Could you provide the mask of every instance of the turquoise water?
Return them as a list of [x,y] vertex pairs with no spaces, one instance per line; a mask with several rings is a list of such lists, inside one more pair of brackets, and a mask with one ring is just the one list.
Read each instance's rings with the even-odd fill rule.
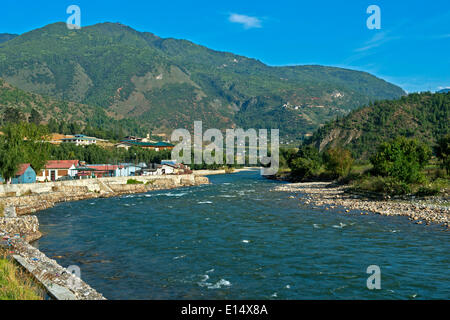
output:
[[[244,172],[231,175],[210,176],[211,185],[153,192],[110,199],[99,199],[60,204],[38,214],[44,236],[36,244],[41,250],[64,266],[77,265],[81,268],[81,277],[109,299],[434,299],[450,299],[449,252],[449,232],[438,226],[413,225],[406,217],[386,217],[372,214],[361,216],[358,211],[344,214],[344,210],[324,210],[301,206],[298,199],[289,199],[290,193],[272,191],[280,182],[262,179],[257,172]],[[366,284],[369,275],[365,272],[369,265],[378,265],[381,270],[381,290],[368,290]]]

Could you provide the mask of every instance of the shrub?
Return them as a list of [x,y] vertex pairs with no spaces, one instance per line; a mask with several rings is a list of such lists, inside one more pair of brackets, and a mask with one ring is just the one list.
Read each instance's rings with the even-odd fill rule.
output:
[[437,141],[439,142],[435,148],[435,149],[437,157],[440,159],[441,163],[441,167],[446,170],[447,174],[450,174],[450,134],[448,134]]
[[133,179],[128,179],[127,182],[127,184],[131,185],[144,184],[142,181],[140,181]]
[[297,155],[290,160],[289,166],[291,170],[291,176],[295,179],[303,180],[311,177],[317,174],[321,167],[321,163],[319,153],[314,147],[310,146],[304,146],[298,151]]
[[358,190],[380,193],[385,194],[398,195],[402,195],[406,194],[411,193],[411,189],[409,185],[392,177],[382,177],[378,176],[374,177],[367,176],[355,182],[354,188]]
[[353,159],[350,151],[348,150],[337,147],[338,148],[333,148],[326,151],[323,156],[325,165],[327,170],[331,172],[334,176],[339,178],[347,176],[350,172],[354,159]]
[[373,173],[385,177],[392,177],[399,181],[410,183],[419,182],[423,177],[421,171],[428,162],[431,156],[431,150],[427,145],[420,143],[417,140],[400,137],[389,143],[385,142],[380,144],[375,155],[370,160],[373,165]]

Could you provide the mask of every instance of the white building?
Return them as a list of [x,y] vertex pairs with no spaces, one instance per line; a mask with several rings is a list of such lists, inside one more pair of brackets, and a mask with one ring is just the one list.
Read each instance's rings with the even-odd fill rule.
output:
[[84,135],[79,134],[72,137],[68,137],[60,140],[64,143],[72,143],[77,145],[87,145],[96,144],[97,142],[97,138],[93,137],[88,137]]

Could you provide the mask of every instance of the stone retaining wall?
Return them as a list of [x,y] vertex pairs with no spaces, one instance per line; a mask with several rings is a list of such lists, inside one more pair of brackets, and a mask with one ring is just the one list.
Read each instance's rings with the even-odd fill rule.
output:
[[[80,279],[75,277],[55,261],[51,259],[28,243],[41,237],[39,230],[39,222],[37,217],[27,215],[53,206],[59,202],[74,201],[86,199],[104,197],[102,198],[113,197],[124,194],[143,193],[154,190],[169,189],[180,187],[208,184],[209,180],[205,177],[192,175],[168,176],[131,177],[122,177],[55,182],[37,184],[17,185],[0,185],[0,246],[5,246],[14,253],[14,258],[21,266],[27,270],[46,288],[50,295],[59,300],[97,300],[105,298]],[[129,179],[142,182],[142,184],[126,184]]]
[[[79,180],[59,182],[40,183],[23,185],[0,185],[0,208],[15,207],[18,215],[30,214],[53,207],[55,203],[103,197],[104,198],[117,196],[122,194],[139,193],[143,193],[154,190],[169,189],[186,186],[191,186],[210,183],[206,177],[191,175],[175,175],[173,176],[124,177]],[[141,184],[127,184],[128,179],[132,179],[143,183]]]

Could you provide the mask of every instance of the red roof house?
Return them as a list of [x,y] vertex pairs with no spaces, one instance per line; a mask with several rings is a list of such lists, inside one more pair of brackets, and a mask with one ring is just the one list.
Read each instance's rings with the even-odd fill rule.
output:
[[47,181],[55,181],[63,177],[69,176],[74,177],[76,174],[76,168],[79,164],[79,160],[49,160],[46,164],[44,169],[37,175],[37,180],[42,182]]

